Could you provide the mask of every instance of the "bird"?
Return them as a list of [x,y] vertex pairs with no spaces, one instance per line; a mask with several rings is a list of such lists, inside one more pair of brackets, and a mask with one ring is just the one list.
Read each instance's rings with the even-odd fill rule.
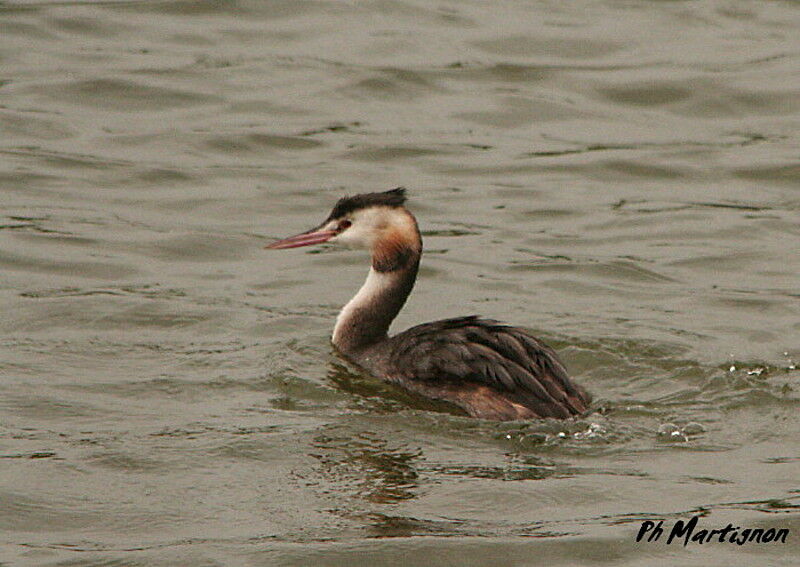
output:
[[414,394],[454,406],[473,418],[498,421],[527,420],[547,418],[564,419],[588,413],[592,397],[570,378],[565,367],[554,350],[523,329],[474,315],[455,317],[418,325],[389,337],[390,325],[404,305],[415,284],[423,248],[417,220],[406,207],[406,189],[399,187],[387,191],[362,194],[340,198],[326,219],[315,228],[268,244],[267,249],[287,249],[326,243],[369,250],[372,264],[364,284],[339,313],[332,334],[332,344],[344,358],[373,376],[401,387]]

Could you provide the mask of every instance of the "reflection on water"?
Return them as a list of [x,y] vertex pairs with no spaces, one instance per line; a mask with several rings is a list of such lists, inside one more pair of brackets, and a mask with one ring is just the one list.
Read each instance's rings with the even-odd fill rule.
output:
[[354,403],[364,406],[370,411],[388,413],[411,407],[423,410],[446,413],[454,415],[466,415],[462,409],[448,403],[423,397],[410,392],[398,386],[384,382],[361,371],[355,367],[351,369],[342,364],[330,362],[327,377],[329,382],[341,391],[351,393],[354,397]]
[[[702,515],[709,523],[799,529],[797,507],[800,328],[798,235],[798,9],[789,2],[422,3],[406,0],[361,3],[237,2],[0,2],[0,516],[2,561],[23,565],[396,565],[399,556],[408,564],[742,564],[791,564],[799,546],[683,549],[639,546],[632,540],[641,521]],[[420,280],[395,328],[474,312],[529,328],[558,349],[576,379],[595,395],[594,412],[577,421],[500,424],[480,422],[359,373],[334,355],[327,339],[338,309],[360,285],[367,268],[362,255],[330,248],[276,255],[261,250],[270,238],[313,226],[340,195],[400,186],[407,185],[426,243]]]
[[313,447],[322,453],[313,456],[318,459],[326,477],[341,482],[351,481],[356,485],[352,487],[356,496],[375,503],[385,504],[413,498],[418,478],[415,462],[421,455],[420,450],[403,447],[392,447],[387,440],[378,438],[365,432],[353,436],[351,431],[344,436],[335,438],[323,434],[315,437]]

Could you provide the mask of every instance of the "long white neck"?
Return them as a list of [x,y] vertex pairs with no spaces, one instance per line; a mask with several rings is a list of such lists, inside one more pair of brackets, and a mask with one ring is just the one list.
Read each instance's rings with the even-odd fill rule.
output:
[[[354,354],[363,349],[387,339],[390,325],[403,306],[414,285],[422,252],[422,242],[415,218],[404,208],[375,208],[364,211],[350,230],[355,232],[345,232],[338,238],[345,243],[344,237],[356,242],[368,235],[372,257],[371,269],[365,282],[355,296],[347,303],[338,316],[332,338],[333,344],[345,354]],[[367,226],[360,233],[357,226]]]
[[352,352],[386,339],[390,325],[404,304],[413,287],[417,274],[419,259],[418,254],[407,266],[393,271],[381,272],[372,267],[364,283],[357,293],[343,308],[339,314],[333,332],[332,341],[335,346],[345,353]]
[[390,283],[385,280],[391,276],[377,271],[371,267],[368,275],[362,286],[356,294],[341,310],[337,317],[336,324],[333,331],[332,339],[333,343],[338,345],[344,341],[345,335],[351,329],[353,318],[356,317],[358,312],[374,308],[381,293]]

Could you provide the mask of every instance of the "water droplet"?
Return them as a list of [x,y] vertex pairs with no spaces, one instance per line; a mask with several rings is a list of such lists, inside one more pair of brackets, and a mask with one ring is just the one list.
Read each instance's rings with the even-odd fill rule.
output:
[[679,428],[674,424],[670,423],[666,423],[659,426],[658,431],[658,436],[667,436],[671,435],[675,432],[679,432]]

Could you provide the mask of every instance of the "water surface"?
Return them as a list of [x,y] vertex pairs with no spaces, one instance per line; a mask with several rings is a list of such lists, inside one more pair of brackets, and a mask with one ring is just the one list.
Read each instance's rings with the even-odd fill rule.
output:
[[[294,2],[0,2],[0,563],[12,565],[460,565],[793,565],[800,549],[800,416],[800,297],[798,248],[800,201],[800,9],[793,2],[402,2]],[[558,349],[575,377],[596,395],[595,413],[578,421],[499,424],[433,411],[393,389],[353,371],[331,351],[328,337],[337,310],[359,286],[367,267],[360,253],[333,250],[266,252],[265,243],[317,224],[341,195],[408,186],[427,246],[420,281],[394,328],[472,312],[526,326]],[[699,512],[708,526],[790,527],[786,545],[669,546],[634,542],[641,521],[686,519]]]

